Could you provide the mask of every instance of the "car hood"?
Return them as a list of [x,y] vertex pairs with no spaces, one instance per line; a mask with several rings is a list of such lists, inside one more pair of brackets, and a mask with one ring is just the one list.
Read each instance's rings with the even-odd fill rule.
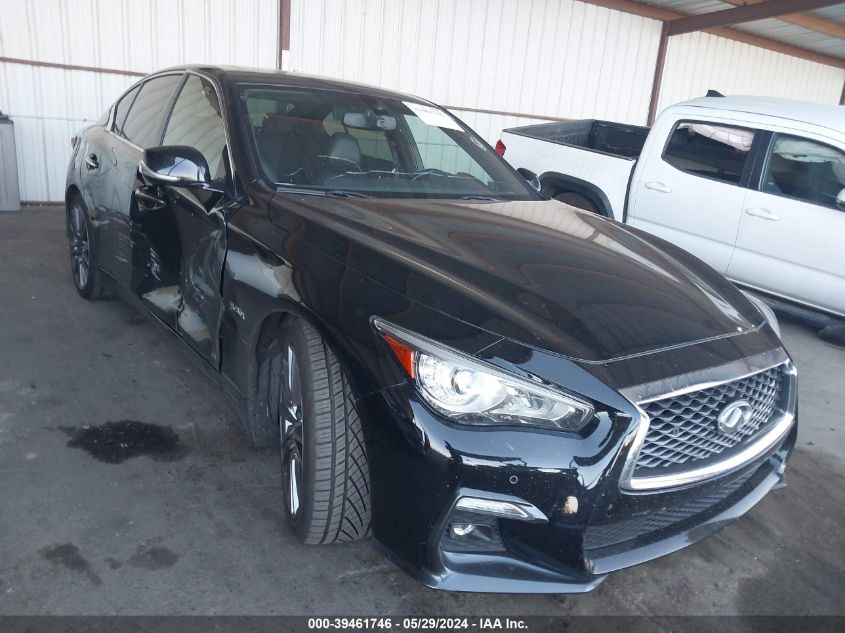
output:
[[464,202],[433,200],[344,199],[277,193],[271,208],[272,221],[312,246],[414,301],[503,337],[584,362],[602,362],[746,332],[759,326],[764,318],[730,282],[693,256],[655,237],[555,201]]

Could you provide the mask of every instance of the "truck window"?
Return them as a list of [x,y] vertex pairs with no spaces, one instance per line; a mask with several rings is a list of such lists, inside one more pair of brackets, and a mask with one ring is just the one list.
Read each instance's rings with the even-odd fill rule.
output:
[[762,187],[763,192],[794,198],[814,204],[837,209],[836,198],[845,187],[845,153],[831,146],[795,136],[777,134],[775,138],[768,156]]
[[701,122],[682,122],[677,125],[670,138],[663,155],[663,159],[672,166],[687,173],[736,185],[740,182],[750,151],[755,132],[747,129],[713,125]]

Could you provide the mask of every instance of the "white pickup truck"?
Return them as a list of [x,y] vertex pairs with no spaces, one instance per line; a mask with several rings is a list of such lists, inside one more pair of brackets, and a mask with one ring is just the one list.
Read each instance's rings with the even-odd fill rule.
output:
[[845,316],[845,107],[767,98],[710,96],[668,107],[651,128],[594,120],[574,120],[504,130],[496,149],[527,178],[538,177],[543,192],[555,198],[653,233],[690,251],[740,285],[838,316]]

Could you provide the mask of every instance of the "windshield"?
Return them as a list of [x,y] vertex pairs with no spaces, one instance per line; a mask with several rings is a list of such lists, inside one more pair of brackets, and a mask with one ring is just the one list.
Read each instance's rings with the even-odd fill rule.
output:
[[306,190],[344,197],[388,197],[529,200],[538,195],[471,131],[444,110],[414,101],[372,96],[342,91],[263,87],[244,89],[241,97],[252,140],[252,148],[265,178],[280,190],[291,189]]

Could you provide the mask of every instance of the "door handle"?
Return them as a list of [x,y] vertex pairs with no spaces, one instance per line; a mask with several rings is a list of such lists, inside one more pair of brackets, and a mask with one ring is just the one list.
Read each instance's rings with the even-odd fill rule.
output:
[[133,194],[140,211],[144,213],[157,211],[164,208],[167,204],[165,200],[142,189],[136,189]]
[[663,183],[655,181],[645,183],[646,188],[664,193],[671,193],[671,188]]
[[748,215],[771,221],[777,221],[781,218],[776,214],[769,210],[765,208],[758,208],[747,208],[743,211]]
[[98,169],[99,165],[98,158],[95,153],[90,153],[85,160],[86,166],[88,170],[94,170]]

